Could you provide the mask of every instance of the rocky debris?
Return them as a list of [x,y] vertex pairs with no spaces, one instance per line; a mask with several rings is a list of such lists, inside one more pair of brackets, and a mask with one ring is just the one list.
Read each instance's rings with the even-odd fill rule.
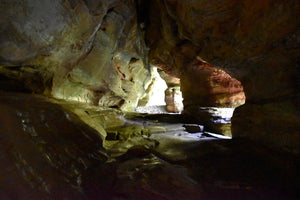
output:
[[183,115],[184,115],[186,120],[191,122],[198,123],[204,125],[204,130],[207,131],[219,134],[230,137],[232,137],[231,123],[231,119],[234,109],[235,108],[226,108],[208,107],[194,106],[190,106],[185,108]]
[[149,136],[149,130],[140,125],[126,125],[119,127],[115,127],[106,129],[107,134],[106,139],[107,140],[127,140],[128,138],[144,136]]
[[183,126],[187,132],[192,133],[203,132],[204,130],[204,126],[196,124],[184,124]]

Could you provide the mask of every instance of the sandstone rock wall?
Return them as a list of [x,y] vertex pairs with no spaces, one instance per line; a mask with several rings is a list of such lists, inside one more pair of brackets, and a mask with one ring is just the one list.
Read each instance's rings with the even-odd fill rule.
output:
[[29,0],[25,1],[1,1],[1,18],[0,59],[1,71],[16,79],[23,77],[23,73],[16,75],[11,73],[12,67],[19,66],[26,69],[33,66],[36,73],[44,78],[49,78],[52,83],[49,94],[54,97],[110,107],[120,107],[125,110],[132,110],[145,90],[144,86],[148,79],[149,73],[147,61],[147,50],[143,39],[143,35],[137,23],[136,6],[134,1],[99,0],[85,1],[72,1]]
[[[148,51],[143,39],[145,35],[147,45],[150,49],[149,63],[161,67],[170,75],[190,81],[192,63],[198,56],[214,66],[224,70],[242,83],[247,100],[246,104],[236,110],[233,119],[233,137],[247,137],[275,147],[298,153],[300,144],[299,135],[299,106],[300,24],[299,15],[300,1],[262,0],[227,0],[223,1],[213,0],[140,0],[136,1],[106,0],[70,0],[66,1],[54,0],[1,0],[0,5],[0,73],[9,78],[19,80],[34,91],[43,92],[54,97],[129,110],[133,109],[149,84]],[[200,106],[197,98],[189,94],[189,84],[183,84],[183,94],[186,104]]]
[[182,73],[182,91],[184,95],[184,103],[187,110],[189,106],[193,106],[197,105],[201,106],[220,107],[237,107],[245,103],[245,96],[242,84],[237,80],[233,78],[228,74],[222,70],[216,68],[212,66],[208,63],[203,60],[198,56],[193,62],[184,69],[184,73]]
[[86,195],[91,195],[88,191],[92,188],[97,190],[98,198],[107,199],[106,194],[105,184],[101,183],[103,173],[107,173],[108,168],[103,168],[108,155],[102,145],[102,139],[96,131],[82,122],[76,115],[56,104],[51,103],[43,97],[35,95],[27,94],[5,93],[0,90],[0,107],[1,111],[0,118],[1,135],[0,146],[0,174],[1,178],[0,183],[1,188],[0,193],[1,199],[87,199]]
[[[300,1],[260,0],[207,1],[203,0],[167,0],[161,1],[153,0],[149,8],[149,15],[147,33],[147,43],[151,49],[149,58],[151,63],[163,66],[169,72],[181,76],[185,74],[191,63],[198,55],[211,64],[224,70],[242,82],[247,100],[245,105],[237,109],[233,118],[233,137],[248,137],[272,146],[299,153],[299,129],[300,116],[298,111],[299,105],[299,75],[300,49],[299,28],[300,22],[299,17]],[[189,104],[198,104],[197,98],[191,100],[189,96],[185,97],[190,88],[183,88],[183,95],[186,101],[190,101]]]

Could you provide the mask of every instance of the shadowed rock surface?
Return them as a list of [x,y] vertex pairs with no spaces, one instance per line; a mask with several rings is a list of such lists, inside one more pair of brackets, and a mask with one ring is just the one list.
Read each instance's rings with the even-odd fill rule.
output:
[[[246,97],[246,104],[236,109],[232,122],[233,132],[233,137],[244,137],[295,153],[299,153],[299,123],[300,119],[299,108],[299,60],[300,50],[299,27],[300,23],[299,16],[300,5],[299,1],[289,1],[267,0],[256,1],[248,0],[221,1],[191,0],[153,0],[151,4],[142,7],[147,13],[145,21],[147,23],[146,40],[151,50],[149,56],[149,62],[162,67],[169,73],[181,77],[185,77],[189,82],[193,81],[188,78],[192,72],[193,61],[198,56],[213,66],[224,70],[242,83]],[[202,101],[189,94],[195,93],[188,83],[182,89],[184,98],[188,105],[200,106],[197,101]],[[200,76],[202,72],[195,72],[196,76]],[[191,110],[191,116],[198,115]]]
[[[160,67],[168,74],[183,80],[182,89],[185,106],[211,106],[212,101],[222,104],[232,103],[230,95],[224,99],[224,94],[217,96],[205,90],[205,70],[193,70],[193,63],[200,57],[212,66],[222,69],[241,82],[248,102],[242,107],[237,109],[233,121],[233,136],[250,138],[294,153],[299,153],[299,114],[298,110],[299,92],[299,17],[299,1],[280,1],[274,0],[252,1],[248,0],[238,1],[207,1],[203,0],[193,1],[178,0],[126,1],[113,0],[71,1],[51,1],[47,0],[7,1],[3,0],[1,4],[0,70],[2,74],[25,83],[26,87],[36,92],[53,96],[57,98],[97,105],[120,108],[127,111],[134,110],[140,98],[144,97],[151,82],[150,64]],[[252,123],[250,130],[243,122],[245,118]],[[218,84],[212,87],[212,92],[220,89]],[[199,86],[200,93],[194,92]],[[198,83],[195,78],[202,79]],[[220,83],[226,83],[225,78]],[[285,123],[290,127],[285,129]],[[281,123],[276,122],[281,118]]]
[[[52,103],[40,96],[1,92],[0,106],[2,111],[0,117],[1,137],[0,160],[1,166],[0,193],[1,199],[101,199],[106,200],[127,199],[172,200],[189,199],[257,199],[261,198],[270,199],[298,199],[297,193],[299,189],[299,173],[297,169],[300,160],[294,160],[293,156],[276,152],[247,140],[224,140],[209,136],[197,136],[200,132],[187,133],[179,117],[172,119],[172,114],[161,119],[157,114],[156,120],[147,119],[147,114],[142,117],[136,114],[128,116],[122,128],[130,134],[132,125],[148,130],[148,134],[141,136],[131,134],[129,139],[124,137],[114,141],[105,141],[106,150],[102,146],[102,141],[98,132],[83,123],[76,115],[65,109],[65,102],[62,106]],[[98,124],[113,127],[114,125],[99,120]],[[102,113],[109,115],[107,111],[94,110],[94,115]],[[86,110],[85,106],[81,107],[77,104],[77,109]],[[111,117],[117,119],[118,115],[111,113]],[[121,131],[120,127],[114,129]]]
[[[2,199],[39,199],[43,198],[50,199],[85,199],[89,193],[83,191],[92,187],[99,192],[99,196],[104,195],[105,188],[109,181],[102,185],[100,178],[102,173],[109,168],[104,169],[103,163],[107,160],[108,156],[102,146],[102,141],[97,132],[82,122],[72,113],[64,110],[59,106],[50,102],[39,96],[10,93],[5,93],[1,92],[0,104],[1,112],[0,120],[1,134],[1,169],[0,194]],[[107,181],[111,178],[107,176]]]
[[[299,199],[300,133],[299,93],[300,39],[300,2],[295,0],[286,1],[274,0],[111,0],[0,0],[0,193],[0,199],[101,199],[105,200],[132,199],[166,200],[187,199]],[[158,89],[165,93],[166,106],[153,105],[146,107]],[[236,107],[231,124],[230,117],[221,117],[218,110]],[[135,110],[145,111],[155,109],[164,114],[129,113]],[[167,82],[158,86],[157,81],[159,76]],[[182,91],[183,103],[177,98]],[[166,112],[181,112],[184,108],[182,114],[171,114]]]

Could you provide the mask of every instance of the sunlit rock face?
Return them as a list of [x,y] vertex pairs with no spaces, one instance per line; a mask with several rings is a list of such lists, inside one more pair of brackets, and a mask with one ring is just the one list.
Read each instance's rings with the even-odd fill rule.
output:
[[184,96],[184,102],[186,109],[188,106],[197,104],[203,106],[228,107],[237,107],[245,103],[245,97],[242,84],[240,82],[233,78],[222,70],[213,67],[209,64],[201,59],[198,56],[186,70],[183,74],[182,83],[182,89]]
[[151,106],[161,106],[166,105],[166,103],[164,97],[164,93],[166,88],[168,87],[165,81],[163,80],[158,72],[158,71],[157,67],[153,66],[150,67],[151,74],[150,72],[151,78],[147,85],[145,85],[147,89],[146,90],[144,95],[139,101],[138,106],[148,107]]
[[168,112],[179,113],[183,110],[183,105],[182,100],[183,102],[182,94],[180,86],[181,86],[181,82],[179,78],[175,76],[170,75],[169,73],[173,74],[171,73],[173,72],[166,72],[162,69],[160,68],[159,72],[160,76],[164,79],[168,87],[165,91],[165,95],[166,109]]
[[169,88],[165,90],[165,101],[167,105],[166,104],[166,109],[168,112],[181,113],[179,112],[183,111],[183,105],[182,100],[183,102],[182,95],[182,94],[180,90],[180,87],[169,87]]
[[[300,116],[298,112],[299,90],[299,57],[300,53],[299,46],[299,13],[300,5],[298,1],[259,0],[255,1],[247,0],[222,1],[188,0],[170,0],[162,1],[154,0],[148,9],[149,16],[147,20],[147,43],[151,49],[149,61],[158,65],[163,66],[172,73],[179,75],[183,73],[194,59],[199,56],[214,66],[218,66],[242,83],[247,100],[246,104],[236,110],[233,119],[233,137],[245,136],[269,145],[290,151],[299,153],[299,124]],[[186,97],[184,101],[190,101]]]
[[[148,79],[148,70],[146,66],[146,56],[147,52],[141,32],[137,23],[136,8],[134,1],[96,0],[90,1],[54,1],[46,0],[40,1],[29,0],[25,1],[1,1],[1,12],[0,65],[7,67],[1,71],[17,79],[24,76],[22,71],[16,75],[11,72],[12,66],[21,66],[24,72],[30,70],[34,72],[43,79],[48,79],[50,83],[44,87],[48,87],[47,93],[57,98],[72,100],[110,107],[120,107],[125,110],[132,110],[136,105],[138,100],[144,93],[144,84]],[[27,82],[30,82],[31,77],[27,77]]]

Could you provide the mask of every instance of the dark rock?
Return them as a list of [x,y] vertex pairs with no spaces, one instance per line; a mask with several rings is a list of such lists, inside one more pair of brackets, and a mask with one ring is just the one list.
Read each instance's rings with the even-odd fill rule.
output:
[[[8,199],[39,199],[46,198],[55,199],[59,198],[70,199],[85,199],[86,197],[82,187],[92,176],[100,178],[107,156],[102,146],[102,141],[97,132],[81,122],[74,114],[64,110],[59,106],[50,102],[39,96],[24,94],[6,93],[0,92],[0,106],[1,110],[0,121],[1,132],[0,149],[1,170],[0,173],[1,178],[0,183],[1,193],[0,191],[1,198]],[[88,171],[97,166],[99,172],[89,175]],[[92,185],[100,193],[105,192],[99,186]]]
[[183,127],[185,128],[187,132],[192,133],[203,132],[204,130],[204,126],[196,124],[184,124]]

